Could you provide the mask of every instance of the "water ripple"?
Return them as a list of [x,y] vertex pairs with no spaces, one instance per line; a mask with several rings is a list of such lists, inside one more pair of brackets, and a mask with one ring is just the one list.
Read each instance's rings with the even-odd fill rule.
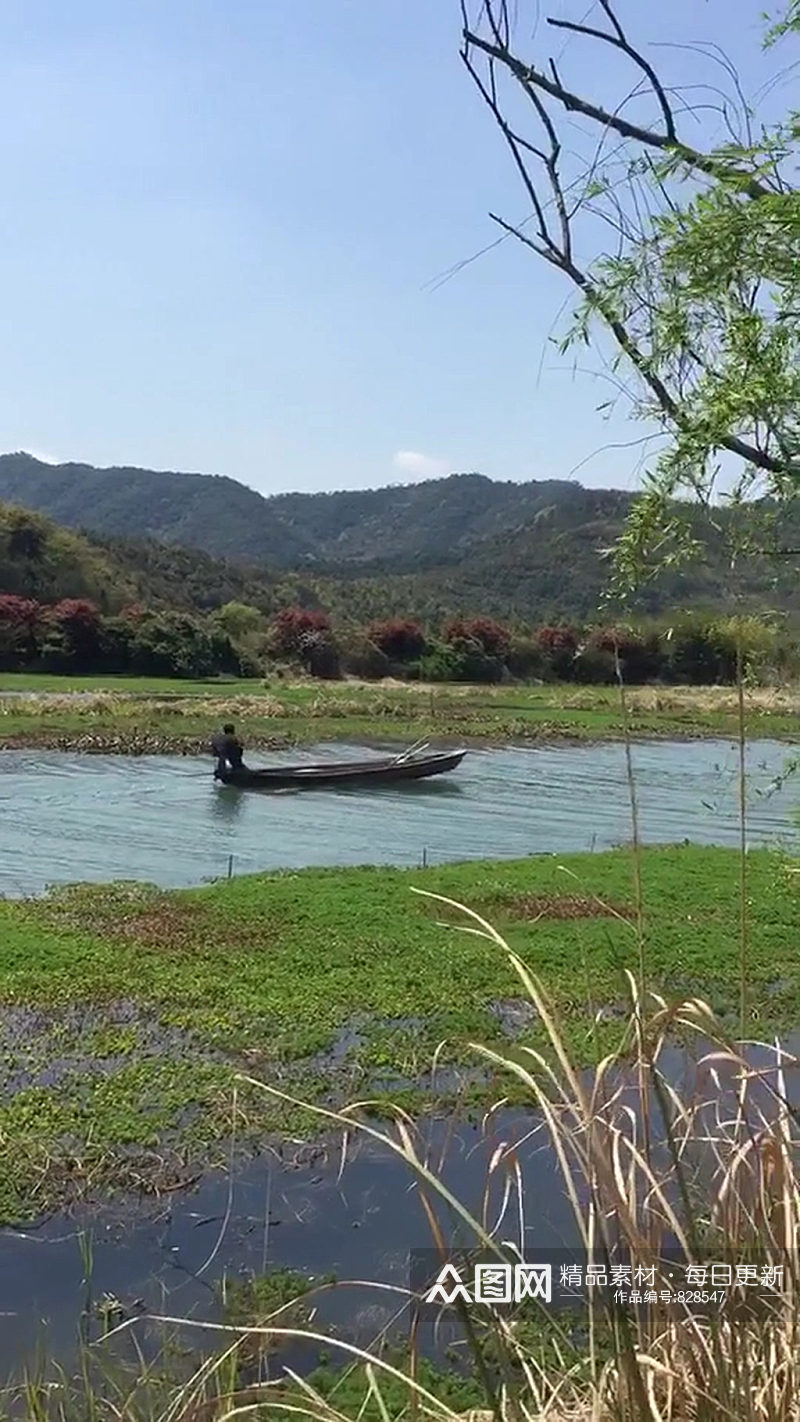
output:
[[[173,888],[227,873],[230,855],[235,873],[316,865],[389,864],[407,866],[453,860],[607,848],[629,840],[631,823],[623,746],[615,745],[474,750],[453,777],[410,786],[367,790],[286,792],[266,795],[225,789],[213,784],[209,761],[183,757],[122,757],[15,751],[0,753],[0,892],[8,896],[41,892],[48,884],[78,880],[138,879]],[[636,745],[633,752],[642,839],[652,843],[684,840],[719,845],[738,844],[738,750],[731,742],[700,741]],[[772,794],[769,787],[790,762],[791,747],[763,740],[748,746],[749,843],[794,841],[797,786],[794,777]],[[364,755],[363,749],[338,745],[276,754],[269,763]]]

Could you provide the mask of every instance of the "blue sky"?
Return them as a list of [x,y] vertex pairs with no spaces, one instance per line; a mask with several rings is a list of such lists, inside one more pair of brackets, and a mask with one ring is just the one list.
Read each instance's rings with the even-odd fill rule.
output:
[[[601,450],[642,433],[621,412],[606,420],[595,408],[610,395],[604,379],[577,371],[548,344],[570,292],[564,280],[515,244],[507,241],[437,288],[433,279],[495,239],[489,209],[520,221],[527,208],[506,152],[458,59],[460,16],[455,0],[38,0],[7,0],[0,13],[0,294],[5,339],[0,399],[0,448],[32,450],[50,458],[229,474],[264,492],[379,486],[454,470],[476,470],[503,479],[574,477],[585,483],[635,486],[640,449]],[[716,40],[739,65],[750,94],[777,65],[760,59],[759,0],[671,0],[670,7],[620,0],[619,12],[638,41]],[[618,94],[623,75],[585,41],[554,38],[565,81],[603,97]],[[653,51],[673,83],[725,76],[683,50]],[[590,0],[555,0],[548,13],[586,17]],[[534,0],[517,0],[523,36],[540,10]]]

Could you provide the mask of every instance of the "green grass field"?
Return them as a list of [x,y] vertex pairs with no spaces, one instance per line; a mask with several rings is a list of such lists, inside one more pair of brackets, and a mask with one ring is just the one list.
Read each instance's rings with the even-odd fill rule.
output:
[[[235,1074],[240,1070],[311,1101],[374,1097],[377,1111],[390,1097],[416,1111],[438,1103],[450,1110],[460,1090],[474,1106],[496,1098],[507,1085],[480,1077],[469,1040],[543,1042],[541,1030],[521,1000],[520,984],[498,948],[455,927],[454,913],[411,892],[413,885],[465,902],[499,927],[552,993],[577,1053],[589,1064],[619,1040],[626,996],[623,972],[637,963],[630,852],[457,865],[426,870],[360,869],[266,874],[169,894],[137,886],[78,887],[37,902],[0,902],[0,976],[3,1092],[0,1217],[27,1216],[75,1192],[137,1183],[155,1188],[184,1179],[228,1151]],[[673,846],[644,852],[647,958],[652,985],[670,994],[700,994],[733,1023],[738,1009],[738,859],[734,852]],[[773,853],[749,855],[750,937],[747,991],[755,1036],[795,1025],[800,994],[800,906],[795,879]],[[310,1130],[310,1118],[261,1091],[240,1085],[235,1134],[244,1150],[275,1132]],[[429,1079],[434,1050],[445,1040],[443,1077]],[[450,1069],[471,1067],[463,1081]]]
[[[451,685],[434,687],[395,683],[190,683],[17,676],[0,676],[0,748],[34,747],[127,753],[196,753],[206,748],[210,731],[226,718],[233,719],[250,747],[264,747],[330,739],[414,741],[418,739],[506,741],[611,740],[624,736],[625,722],[617,688],[562,685],[485,688]],[[635,737],[736,736],[738,723],[737,696],[731,688],[634,688],[627,692],[629,729]],[[746,693],[746,725],[749,736],[792,739],[800,726],[800,695],[795,690],[753,689]],[[22,699],[8,692],[36,691],[37,699]],[[76,690],[85,693],[79,701],[70,698]]]

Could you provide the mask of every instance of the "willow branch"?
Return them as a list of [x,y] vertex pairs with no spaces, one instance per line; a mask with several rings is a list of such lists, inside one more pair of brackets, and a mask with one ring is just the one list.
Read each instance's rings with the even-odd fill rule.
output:
[[[563,273],[581,293],[590,311],[599,315],[652,396],[661,415],[680,433],[691,434],[694,426],[683,401],[684,381],[690,378],[692,362],[701,368],[705,364],[692,349],[678,372],[674,389],[660,374],[652,358],[631,325],[631,316],[621,316],[597,282],[575,259],[571,222],[586,201],[580,201],[570,211],[559,171],[561,142],[544,96],[554,98],[565,110],[578,112],[648,150],[659,149],[677,154],[690,166],[728,181],[735,179],[742,190],[754,198],[772,193],[749,173],[690,147],[677,137],[673,113],[664,86],[643,56],[630,44],[612,9],[612,0],[598,0],[611,26],[612,33],[557,20],[554,26],[584,33],[625,53],[647,78],[662,108],[665,130],[647,129],[596,106],[565,88],[552,61],[550,75],[522,63],[510,50],[505,0],[501,0],[503,25],[499,23],[493,7],[499,0],[483,0],[483,9],[493,40],[484,39],[464,25],[461,57],[507,143],[523,181],[539,228],[536,238],[494,214],[489,214],[505,235],[511,235]],[[546,141],[540,148],[515,132],[502,111],[498,95],[495,69],[499,64],[518,81],[535,110]],[[779,443],[777,456],[756,440],[721,433],[717,448],[734,454],[755,470],[785,477],[796,467]],[[547,199],[530,167],[533,158],[541,165],[550,189]],[[617,217],[619,238],[629,237],[627,216],[620,207]],[[485,55],[489,77],[483,79],[474,61],[475,50]],[[634,193],[635,214],[641,227],[643,219]]]
[[586,25],[554,18],[548,18],[547,23],[554,28],[588,36],[609,44],[621,51],[639,67],[648,79],[661,109],[665,127],[665,137],[672,145],[678,142],[673,112],[665,90],[653,68],[645,58],[629,44],[619,23],[609,8],[604,6],[613,23],[616,33],[612,34]]
[[[614,336],[619,346],[654,396],[662,413],[670,419],[679,431],[690,431],[691,423],[683,411],[679,401],[652,367],[650,360],[618,316],[608,310],[601,294],[588,275],[569,257],[562,251],[553,250],[552,242],[546,249],[540,246],[519,230],[495,214],[490,213],[490,218],[507,233],[517,238],[567,275],[601,317]],[[733,435],[722,435],[718,447],[734,454],[754,467],[773,474],[787,474],[787,465],[784,459],[774,457],[750,442]]]
[[[714,155],[699,150],[676,136],[672,113],[663,87],[658,80],[656,92],[665,114],[665,128],[663,132],[634,123],[593,103],[570,90],[563,84],[552,61],[550,76],[533,65],[525,64],[512,53],[507,44],[488,40],[466,26],[463,31],[464,53],[474,48],[501,65],[511,74],[529,96],[545,94],[554,99],[568,112],[577,113],[610,130],[649,149],[658,149],[675,155],[695,170],[736,185],[749,197],[757,199],[772,195],[773,189],[760,181],[751,173]],[[650,79],[653,70],[631,46],[608,34],[583,27],[583,32],[599,38],[624,51]],[[558,26],[577,28],[559,20]]]

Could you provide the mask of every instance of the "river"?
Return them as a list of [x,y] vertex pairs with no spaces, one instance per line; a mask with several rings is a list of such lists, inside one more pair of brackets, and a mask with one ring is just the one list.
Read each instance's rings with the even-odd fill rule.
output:
[[[335,791],[242,792],[213,784],[210,762],[190,757],[123,757],[20,750],[0,753],[0,894],[11,897],[41,893],[48,885],[73,881],[144,880],[166,888],[194,885],[213,877],[279,868],[369,864],[407,866],[483,857],[506,857],[605,849],[631,839],[631,812],[622,744],[569,747],[474,749],[451,777],[404,787]],[[642,841],[652,843],[684,840],[725,846],[738,844],[738,748],[728,741],[635,744],[633,754]],[[748,842],[754,846],[794,840],[798,791],[794,775],[778,789],[769,788],[788,766],[795,749],[783,743],[757,740],[748,746]],[[269,764],[363,755],[361,748],[336,745],[273,754]]]

